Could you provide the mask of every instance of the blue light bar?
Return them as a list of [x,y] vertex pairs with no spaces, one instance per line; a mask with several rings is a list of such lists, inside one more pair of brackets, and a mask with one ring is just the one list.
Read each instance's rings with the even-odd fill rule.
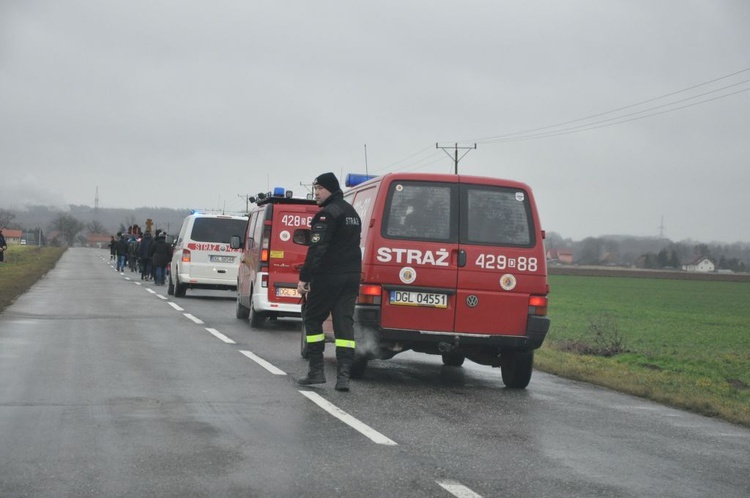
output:
[[369,180],[377,177],[377,175],[356,174],[350,173],[346,175],[345,186],[348,187],[353,187]]
[[285,189],[282,187],[274,187],[272,195],[275,197],[283,197],[285,194]]

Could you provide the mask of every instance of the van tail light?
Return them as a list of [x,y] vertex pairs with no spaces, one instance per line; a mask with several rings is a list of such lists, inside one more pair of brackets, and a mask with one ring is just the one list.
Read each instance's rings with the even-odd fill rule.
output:
[[539,316],[546,316],[547,314],[548,300],[547,296],[530,295],[529,300],[529,314]]
[[357,300],[357,304],[381,305],[381,299],[382,289],[380,285],[362,284],[364,285],[360,285],[360,291]]
[[269,259],[269,252],[271,232],[271,225],[266,225],[263,230],[261,241],[261,263],[267,266]]
[[261,280],[261,287],[264,288],[268,288],[268,274],[263,274]]
[[182,249],[182,254],[181,261],[185,263],[190,263],[191,261],[191,251],[187,249]]

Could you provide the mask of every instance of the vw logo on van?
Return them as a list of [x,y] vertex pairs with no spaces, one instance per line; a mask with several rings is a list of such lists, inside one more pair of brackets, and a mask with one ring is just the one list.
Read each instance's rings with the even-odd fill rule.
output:
[[466,299],[466,303],[468,307],[473,308],[477,306],[479,301],[477,296],[475,295],[469,295]]

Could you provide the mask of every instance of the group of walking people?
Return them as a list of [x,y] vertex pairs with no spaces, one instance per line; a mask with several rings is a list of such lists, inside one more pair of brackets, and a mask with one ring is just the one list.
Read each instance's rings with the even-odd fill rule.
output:
[[117,272],[124,272],[127,267],[132,272],[140,272],[141,280],[148,281],[153,281],[155,285],[165,285],[168,266],[171,260],[172,248],[166,241],[166,233],[159,229],[155,231],[154,237],[148,229],[143,233],[138,225],[129,226],[126,233],[118,232],[116,240],[113,235],[109,244],[111,260],[115,260]]

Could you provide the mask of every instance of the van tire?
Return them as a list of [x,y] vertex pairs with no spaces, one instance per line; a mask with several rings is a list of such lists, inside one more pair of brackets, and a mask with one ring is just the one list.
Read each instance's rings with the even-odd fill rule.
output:
[[460,354],[452,353],[442,354],[442,360],[444,365],[452,367],[458,367],[462,366],[465,360],[465,356]]
[[175,292],[175,289],[174,282],[173,282],[171,274],[170,274],[168,282],[168,287],[167,291],[168,295],[173,296]]
[[238,294],[236,302],[236,318],[241,319],[248,319],[250,312],[248,308],[241,304],[239,294]]
[[250,326],[253,328],[259,328],[263,326],[265,320],[265,316],[255,310],[253,303],[252,297],[251,296],[249,311],[248,309],[249,315]]
[[533,359],[534,355],[533,351],[513,351],[502,354],[501,372],[503,381],[506,387],[512,389],[523,389],[527,387],[531,378],[533,367]]
[[350,369],[350,377],[353,379],[360,379],[363,377],[368,365],[368,359],[364,357],[355,357]]
[[176,281],[174,287],[174,296],[177,297],[184,297],[186,293],[187,287],[186,285],[180,283],[179,278],[180,277],[176,277]]

